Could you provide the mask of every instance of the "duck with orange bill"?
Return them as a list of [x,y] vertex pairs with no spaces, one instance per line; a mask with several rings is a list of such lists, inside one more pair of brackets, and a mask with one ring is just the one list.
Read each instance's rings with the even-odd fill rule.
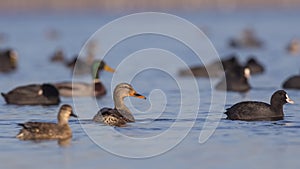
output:
[[142,95],[137,93],[130,84],[126,83],[120,83],[115,87],[114,91],[113,96],[115,107],[113,108],[103,108],[100,110],[98,112],[93,118],[93,121],[103,123],[107,125],[121,127],[126,126],[126,123],[131,122],[135,122],[135,120],[133,116],[131,111],[125,106],[124,101],[123,99],[130,96],[142,99],[146,99],[146,97]]
[[106,93],[106,89],[102,82],[101,82],[99,74],[103,70],[110,72],[115,72],[115,70],[109,66],[103,61],[102,60],[100,61],[94,61],[93,65],[92,66],[93,81],[92,83],[78,82],[64,82],[54,83],[53,85],[58,89],[61,96],[68,97],[93,96],[99,97],[105,95]]

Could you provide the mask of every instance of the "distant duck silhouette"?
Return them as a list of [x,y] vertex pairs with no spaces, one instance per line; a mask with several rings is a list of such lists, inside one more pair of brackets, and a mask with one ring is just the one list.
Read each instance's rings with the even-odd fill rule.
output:
[[230,39],[229,44],[230,47],[237,48],[261,48],[263,46],[263,42],[259,39],[256,36],[254,30],[250,29],[245,29],[242,33],[240,38],[236,38]]
[[26,105],[58,105],[60,102],[59,93],[58,91],[53,85],[49,84],[31,84],[29,85],[21,86],[16,88],[12,90],[6,94],[5,93],[1,93],[1,94],[4,98],[7,104]]
[[57,49],[50,58],[50,61],[53,62],[60,62],[64,63],[66,58],[65,59],[65,55],[62,49]]
[[247,61],[245,66],[249,68],[252,75],[256,74],[260,74],[264,72],[265,70],[262,64],[257,61],[253,56],[250,56]]
[[64,140],[72,137],[72,131],[68,123],[70,115],[71,116],[76,117],[78,116],[74,114],[71,106],[64,104],[66,105],[62,105],[57,116],[58,122],[56,123],[36,122],[28,122],[20,124],[19,125],[23,127],[17,135],[16,137],[20,139],[21,140],[34,140],[55,139],[60,139]]
[[292,55],[296,55],[300,53],[300,40],[298,39],[292,39],[290,43],[287,45],[286,50]]
[[46,39],[51,40],[58,40],[61,36],[61,32],[58,30],[54,28],[47,28],[49,29],[45,30],[44,35]]
[[283,107],[284,104],[289,103],[293,104],[294,102],[288,97],[287,93],[283,90],[277,90],[272,96],[269,104],[263,102],[253,101],[246,101],[238,103],[227,109],[228,110],[224,113],[227,115],[227,119],[236,120],[243,120],[247,121],[260,120],[282,120],[284,116]]
[[250,77],[250,69],[247,67],[236,66],[236,67],[226,71],[225,73],[225,77],[214,87],[218,90],[229,91],[242,92],[246,92],[250,90],[251,88],[250,84],[249,84],[248,80]]
[[75,55],[70,61],[66,61],[65,64],[68,67],[72,70],[74,75],[82,75],[90,73],[90,71],[91,67],[94,62],[96,54],[96,50],[98,47],[96,41],[89,41],[86,46],[84,54],[85,57],[78,57],[82,55]]
[[287,79],[283,82],[282,87],[285,89],[300,89],[300,75],[296,75],[292,76]]
[[102,96],[106,94],[106,90],[105,87],[100,80],[99,75],[102,70],[104,70],[110,72],[114,72],[115,70],[108,66],[105,62],[101,60],[102,61],[94,61],[93,65],[92,66],[92,75],[94,79],[93,83],[77,82],[65,82],[53,83],[54,86],[58,89],[61,96],[70,97],[91,96],[95,96],[97,97]]
[[16,52],[17,51],[15,51],[11,49],[6,49],[1,51],[0,52],[0,72],[7,73],[13,71],[17,69],[18,56]]
[[134,122],[135,120],[131,112],[124,104],[123,98],[130,96],[139,98],[144,99],[146,99],[146,97],[141,95],[136,92],[130,84],[126,83],[120,83],[115,87],[113,95],[114,103],[115,104],[115,108],[103,108],[100,110],[98,112],[93,118],[93,121],[98,122],[99,122],[112,126],[122,127],[126,125],[127,122]]
[[237,58],[236,55],[233,54],[229,56],[225,58],[224,58],[220,61],[216,61],[206,66],[196,66],[190,67],[190,71],[188,70],[180,70],[179,75],[182,76],[187,76],[204,77],[209,77],[208,71],[210,73],[210,77],[217,77],[221,76],[224,72],[225,69],[225,71],[232,68],[233,67],[235,67],[240,64],[239,63]]
[[66,57],[62,49],[60,49],[56,50],[50,58],[50,61],[53,62],[59,62],[63,63],[64,66],[71,69],[73,75],[84,75],[90,73],[90,71],[91,67],[94,62],[96,53],[97,46],[95,41],[91,41],[87,43],[87,46],[84,51],[81,55],[77,54],[74,55],[70,60],[66,58]]

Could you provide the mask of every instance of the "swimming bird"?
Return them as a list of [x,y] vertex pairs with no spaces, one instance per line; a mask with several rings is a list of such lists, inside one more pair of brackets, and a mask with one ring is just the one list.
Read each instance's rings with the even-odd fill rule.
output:
[[218,60],[206,66],[196,66],[190,67],[190,71],[188,70],[180,70],[179,75],[182,76],[190,76],[192,75],[196,77],[209,77],[208,71],[210,73],[210,77],[218,77],[222,75],[223,72],[227,70],[238,65],[239,65],[238,58],[237,60],[236,55],[233,54],[229,56],[225,58],[224,58],[220,61]]
[[65,62],[65,55],[62,49],[57,49],[50,58],[50,61],[53,62]]
[[277,90],[271,97],[270,104],[268,104],[263,102],[253,101],[247,101],[238,103],[227,109],[228,110],[224,113],[227,115],[227,119],[234,120],[243,120],[247,121],[260,120],[279,120],[283,119],[284,116],[283,107],[284,104],[289,103],[293,104],[295,102],[289,98],[287,94],[284,90]]
[[7,49],[3,51],[0,51],[0,72],[8,73],[9,72],[16,70],[17,66],[18,56],[16,52],[17,51],[15,51],[11,49]]
[[260,74],[264,72],[264,68],[262,64],[257,61],[253,56],[250,56],[247,61],[245,66],[249,68],[252,75],[256,74]]
[[256,36],[254,30],[247,28],[242,33],[240,38],[234,38],[230,39],[229,44],[230,47],[237,48],[261,48],[263,46],[263,42]]
[[77,118],[77,115],[74,114],[71,106],[66,104],[62,105],[57,116],[58,123],[34,122],[28,122],[20,124],[19,125],[23,127],[17,135],[16,137],[20,139],[21,140],[33,140],[54,139],[66,139],[72,137],[72,131],[68,123],[70,116]]
[[292,76],[287,79],[283,82],[282,87],[285,89],[300,89],[300,75],[296,75]]
[[105,87],[100,80],[99,75],[102,70],[104,70],[110,72],[114,72],[115,70],[107,65],[104,61],[100,60],[102,61],[95,61],[92,66],[92,71],[94,79],[93,83],[77,82],[65,82],[53,83],[54,86],[58,89],[61,96],[68,97],[92,96],[96,96],[97,97],[102,96],[106,94],[106,90]]
[[287,45],[286,49],[290,54],[295,55],[300,53],[300,40],[298,39],[292,39],[290,43]]
[[97,122],[101,122],[108,125],[113,126],[121,127],[126,125],[127,122],[134,122],[135,120],[131,112],[124,104],[123,98],[130,96],[139,98],[144,99],[146,99],[146,97],[141,95],[136,92],[130,84],[126,83],[120,83],[115,87],[114,91],[113,96],[115,107],[116,108],[103,108],[100,110],[98,112],[93,118],[93,121]]
[[60,102],[59,93],[58,91],[53,85],[49,84],[29,84],[31,85],[20,86],[12,90],[6,94],[5,93],[1,93],[7,103],[7,104],[26,105],[58,105]]
[[251,89],[251,87],[248,81],[248,80],[250,77],[250,70],[248,67],[244,67],[238,66],[234,68],[232,68],[229,70],[225,71],[225,77],[214,87],[218,90],[231,91],[242,92],[246,92]]

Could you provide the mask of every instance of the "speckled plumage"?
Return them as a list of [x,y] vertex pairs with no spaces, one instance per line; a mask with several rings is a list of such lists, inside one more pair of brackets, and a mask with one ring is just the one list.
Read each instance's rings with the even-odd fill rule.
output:
[[103,108],[94,116],[93,121],[98,122],[102,122],[108,125],[113,126],[121,127],[125,126],[128,121],[129,123],[129,120],[128,120],[121,115],[118,111],[118,110],[110,108]]
[[135,120],[132,114],[128,108],[124,105],[123,98],[125,97],[132,96],[134,97],[146,99],[145,97],[139,94],[134,90],[130,84],[124,83],[119,83],[115,88],[113,96],[114,98],[115,108],[103,108],[98,111],[97,114],[93,117],[93,121],[103,123],[107,125],[121,127],[126,126],[127,121],[128,122],[134,122]]
[[23,129],[21,129],[19,133],[16,137],[22,140],[31,140],[52,139],[64,139],[72,137],[72,131],[68,124],[69,117],[72,116],[77,117],[74,113],[73,115],[72,107],[69,105],[63,105],[60,109],[59,113],[58,114],[58,123],[35,122],[27,122],[19,125],[23,127]]

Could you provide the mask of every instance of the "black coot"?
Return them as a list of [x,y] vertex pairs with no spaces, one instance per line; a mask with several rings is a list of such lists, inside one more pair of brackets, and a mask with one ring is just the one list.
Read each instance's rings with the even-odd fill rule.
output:
[[14,89],[7,93],[8,94],[1,93],[7,103],[7,104],[28,105],[58,105],[60,102],[59,93],[58,91],[53,85],[49,84],[41,84],[43,85],[35,84],[30,84],[32,85],[21,86]]
[[252,75],[255,74],[260,74],[264,72],[264,68],[262,64],[258,62],[255,58],[251,56],[246,63],[246,65],[244,66],[249,67],[250,70]]
[[227,115],[227,119],[236,120],[243,120],[247,121],[260,120],[279,120],[283,119],[284,115],[283,110],[283,105],[287,103],[289,103],[293,104],[294,102],[288,97],[287,93],[283,90],[277,90],[272,96],[270,101],[271,105],[263,102],[253,101],[247,101],[238,103],[227,109],[228,110],[224,113]]
[[241,92],[246,92],[250,90],[251,88],[250,83],[249,85],[248,80],[250,77],[250,71],[248,67],[235,66],[237,67],[233,68],[232,68],[227,71],[226,70],[225,76],[216,86],[215,88],[218,90],[230,91]]
[[300,75],[296,75],[294,76],[293,76],[284,81],[283,85],[282,86],[283,88],[288,89],[300,89]]
[[[240,64],[239,63],[238,60],[234,54],[231,55],[221,60],[221,63],[220,61],[216,61],[206,66],[196,66],[190,67],[190,71],[188,70],[180,70],[179,75],[184,76],[190,76],[192,75],[196,77],[218,77],[222,75],[223,71],[235,67]],[[207,73],[209,72],[210,74]]]

